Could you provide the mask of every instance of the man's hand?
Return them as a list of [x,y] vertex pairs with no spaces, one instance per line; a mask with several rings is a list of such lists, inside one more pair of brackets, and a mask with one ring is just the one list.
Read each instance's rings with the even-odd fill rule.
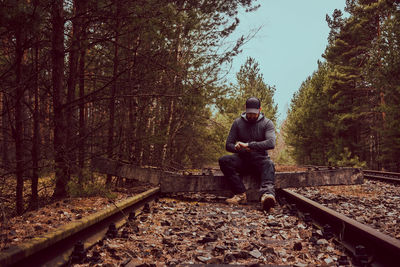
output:
[[245,150],[246,151],[250,151],[250,148],[248,147],[248,143],[238,142],[235,145],[235,149],[239,151]]

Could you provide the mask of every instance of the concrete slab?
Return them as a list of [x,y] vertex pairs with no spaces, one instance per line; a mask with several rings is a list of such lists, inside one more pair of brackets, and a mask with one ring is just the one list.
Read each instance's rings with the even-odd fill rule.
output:
[[[130,179],[134,179],[160,186],[161,193],[192,192],[220,192],[230,190],[227,186],[226,179],[223,175],[186,175],[164,171],[156,168],[145,168],[131,165],[126,163],[100,158],[92,161],[92,167],[94,171]],[[363,184],[363,174],[361,170],[354,168],[339,168],[337,169],[313,170],[302,172],[276,172],[275,183],[276,188],[300,187],[332,185],[338,185]],[[243,181],[250,194],[252,199],[258,198],[257,192],[260,182],[256,177],[248,176],[244,176]]]

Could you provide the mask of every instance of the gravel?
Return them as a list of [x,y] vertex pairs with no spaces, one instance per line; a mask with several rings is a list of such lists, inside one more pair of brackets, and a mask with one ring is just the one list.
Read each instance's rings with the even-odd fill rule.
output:
[[259,209],[259,204],[232,206],[216,201],[182,201],[166,198],[154,203],[148,213],[142,213],[138,215],[136,220],[119,230],[117,238],[110,238],[98,243],[88,251],[86,259],[81,263],[74,266],[90,266],[94,264],[100,264],[104,266],[135,266],[189,264],[271,264],[305,266],[333,264],[346,254],[331,240],[326,240],[320,235],[321,231],[289,214],[289,210],[278,205],[267,214]]

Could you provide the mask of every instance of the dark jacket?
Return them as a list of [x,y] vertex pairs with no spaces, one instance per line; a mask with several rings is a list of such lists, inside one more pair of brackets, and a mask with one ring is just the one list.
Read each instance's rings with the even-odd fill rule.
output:
[[[239,118],[235,119],[230,130],[226,143],[226,150],[233,153],[237,153],[244,156],[255,153],[264,155],[268,155],[267,150],[273,149],[275,146],[275,141],[276,139],[274,126],[271,120],[267,119],[261,112],[257,121],[252,123],[248,121],[246,117],[246,113],[243,113]],[[235,150],[235,145],[238,141],[246,143],[249,143],[250,152],[239,151]]]

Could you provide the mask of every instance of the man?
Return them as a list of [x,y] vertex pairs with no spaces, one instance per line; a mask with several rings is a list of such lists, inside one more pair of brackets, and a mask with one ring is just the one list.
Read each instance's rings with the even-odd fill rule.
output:
[[235,154],[222,156],[219,160],[220,168],[227,180],[235,196],[226,200],[228,203],[236,205],[247,202],[246,193],[246,189],[239,175],[240,174],[253,172],[261,177],[261,184],[260,188],[261,202],[262,209],[267,211],[275,205],[275,191],[274,187],[275,177],[275,170],[273,162],[269,157],[267,150],[275,148],[275,130],[272,121],[266,118],[261,111],[261,104],[258,98],[254,97],[249,97],[246,102],[246,111],[238,118],[233,123],[226,142],[226,150]]

